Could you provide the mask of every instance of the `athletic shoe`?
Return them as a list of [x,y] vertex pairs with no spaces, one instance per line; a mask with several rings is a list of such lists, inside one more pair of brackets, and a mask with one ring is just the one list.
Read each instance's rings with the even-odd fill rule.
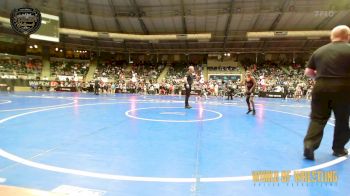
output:
[[314,151],[312,149],[306,148],[304,150],[304,157],[309,160],[314,160]]
[[348,150],[346,149],[342,149],[344,150],[335,150],[333,153],[334,156],[339,157],[345,156],[348,155]]
[[256,113],[256,111],[254,109],[252,115],[255,115]]
[[189,106],[185,106],[185,109],[191,109],[193,107]]
[[248,114],[253,111],[250,109],[249,109],[246,114]]

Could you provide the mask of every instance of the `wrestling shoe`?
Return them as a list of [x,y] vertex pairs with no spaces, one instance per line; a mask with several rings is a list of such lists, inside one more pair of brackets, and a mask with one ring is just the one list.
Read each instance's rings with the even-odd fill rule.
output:
[[305,148],[304,151],[304,157],[309,160],[314,160],[314,151],[313,150],[309,148]]
[[340,157],[348,155],[348,150],[346,149],[342,149],[344,150],[334,150],[333,155],[337,157]]

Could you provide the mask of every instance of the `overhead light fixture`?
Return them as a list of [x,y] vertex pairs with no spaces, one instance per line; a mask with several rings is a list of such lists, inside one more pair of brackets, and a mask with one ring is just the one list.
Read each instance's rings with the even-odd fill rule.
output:
[[34,47],[30,45],[29,48],[32,49]]
[[62,48],[61,50],[60,48],[60,52],[63,52]]
[[257,38],[253,37],[255,38],[248,37],[249,38],[246,40],[250,41],[259,41],[260,39],[261,38]]
[[38,47],[35,43],[34,48],[38,48]]
[[56,47],[55,50],[56,51],[60,50]]

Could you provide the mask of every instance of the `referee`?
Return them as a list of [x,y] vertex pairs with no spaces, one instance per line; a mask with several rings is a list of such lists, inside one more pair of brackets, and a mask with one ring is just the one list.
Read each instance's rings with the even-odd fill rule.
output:
[[98,79],[95,80],[94,91],[95,95],[99,95],[100,84],[100,80]]
[[184,88],[185,86],[185,108],[188,109],[192,108],[189,104],[189,99],[191,92],[192,85],[195,77],[194,72],[194,68],[193,66],[189,66],[188,70],[184,79],[185,84]]
[[348,155],[348,152],[345,147],[350,137],[349,121],[350,109],[350,44],[348,43],[350,39],[350,27],[343,25],[334,28],[331,32],[331,43],[321,47],[312,54],[307,65],[305,72],[306,76],[316,79],[316,83],[312,92],[311,113],[311,121],[309,125],[307,133],[304,139],[304,155],[306,159],[314,160],[314,152],[320,145],[322,139],[324,128],[333,110],[335,117],[335,123],[333,143],[332,147],[333,151],[333,155],[339,157]]

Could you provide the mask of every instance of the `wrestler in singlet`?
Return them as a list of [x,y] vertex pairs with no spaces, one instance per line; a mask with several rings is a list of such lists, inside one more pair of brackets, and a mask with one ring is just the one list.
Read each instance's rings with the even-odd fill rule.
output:
[[246,72],[245,86],[246,88],[246,100],[248,108],[247,114],[250,114],[248,113],[253,112],[252,114],[255,115],[256,111],[255,112],[254,97],[254,91],[256,86],[256,82],[254,78],[254,76],[253,78],[250,71]]

